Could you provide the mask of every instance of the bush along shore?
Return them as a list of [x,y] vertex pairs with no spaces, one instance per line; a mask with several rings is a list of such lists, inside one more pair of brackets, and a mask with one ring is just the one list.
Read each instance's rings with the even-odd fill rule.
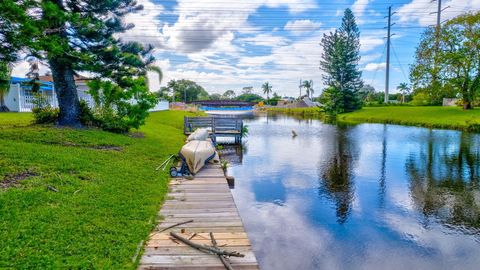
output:
[[321,109],[317,107],[312,107],[314,108],[270,108],[266,109],[267,113],[277,113],[294,116],[308,118],[318,119],[322,119],[324,114],[321,110]]

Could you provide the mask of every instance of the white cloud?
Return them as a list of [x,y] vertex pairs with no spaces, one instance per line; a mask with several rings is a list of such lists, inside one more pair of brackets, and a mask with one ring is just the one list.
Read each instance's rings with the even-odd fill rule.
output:
[[371,0],[357,0],[352,6],[352,10],[355,16],[359,17],[364,15],[364,14],[366,10],[367,6]]
[[359,62],[360,65],[372,62],[372,61],[376,60],[382,56],[380,53],[371,53],[373,54],[369,54],[361,56],[361,58]]
[[322,22],[316,22],[309,20],[296,20],[294,21],[290,21],[285,25],[284,29],[291,32],[296,35],[300,35],[306,33],[317,30],[322,26]]
[[372,50],[384,44],[386,40],[382,37],[387,34],[385,33],[380,31],[377,31],[373,32],[366,32],[368,33],[360,35],[360,39],[361,49],[360,47],[361,52],[367,52]]
[[[28,61],[21,61],[17,63],[16,63],[13,68],[12,71],[12,76],[19,77],[25,77],[27,73],[28,73],[30,69],[30,65]],[[49,67],[40,62],[39,63],[39,73],[40,75],[44,75],[48,70],[49,72]]]
[[275,47],[287,45],[288,41],[285,37],[277,36],[275,36],[269,33],[265,33],[264,35],[263,33],[251,37],[241,38],[237,39],[238,42],[243,43],[249,43],[253,45],[262,46]]
[[126,31],[125,33],[117,34],[117,36],[124,41],[133,41],[140,42],[146,44],[150,44],[158,48],[164,47],[165,42],[163,36],[159,30],[162,23],[158,18],[164,11],[163,6],[155,3],[149,0],[138,0],[137,3],[145,8],[143,10],[132,13],[127,14],[124,18],[124,23],[132,23],[136,26],[130,30]]
[[369,63],[361,70],[367,71],[384,70],[386,67],[386,63],[384,62],[382,63]]
[[[402,23],[411,22],[418,23],[422,26],[427,26],[436,24],[437,14],[430,14],[430,12],[436,12],[437,8],[438,2],[419,0],[414,0],[409,3],[404,5],[397,10],[396,16],[398,16],[398,22]],[[450,19],[463,13],[466,12],[480,9],[480,0],[452,0],[448,1],[442,1],[442,7],[451,6],[443,12],[441,17],[442,21],[448,19]]]

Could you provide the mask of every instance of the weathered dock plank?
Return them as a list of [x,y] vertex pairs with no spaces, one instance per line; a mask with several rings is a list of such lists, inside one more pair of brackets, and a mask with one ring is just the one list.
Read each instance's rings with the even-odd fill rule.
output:
[[[242,258],[232,256],[229,261],[234,269],[245,270],[259,269],[257,261],[241,219],[239,215],[227,182],[219,165],[210,165],[195,176],[195,180],[172,179],[170,183],[170,191],[162,208],[158,215],[162,220],[151,234],[140,262],[139,269],[143,269],[208,270],[225,269],[219,258],[215,255],[204,253],[171,238],[170,231],[174,231],[196,243],[211,245],[210,232],[212,232],[218,244],[222,249],[239,252],[246,255]],[[162,231],[170,226],[192,219],[193,222],[181,225]]]

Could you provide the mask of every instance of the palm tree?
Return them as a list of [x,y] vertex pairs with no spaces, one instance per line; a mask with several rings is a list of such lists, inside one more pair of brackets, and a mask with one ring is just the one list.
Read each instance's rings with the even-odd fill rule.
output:
[[8,112],[9,110],[5,103],[5,97],[8,93],[10,89],[10,78],[12,69],[11,65],[5,62],[0,62],[0,112]]
[[272,91],[272,86],[267,82],[265,82],[262,86],[263,93],[267,95],[267,100],[269,100],[269,95]]
[[405,101],[405,95],[408,95],[410,93],[410,89],[407,83],[401,83],[397,86],[397,90],[399,90],[402,94],[402,103],[406,102]]
[[[160,85],[163,79],[163,73],[160,67],[151,65],[150,65],[148,66],[147,66],[146,70],[152,72],[157,73],[159,78]],[[145,75],[145,79],[147,87],[149,87],[149,80],[147,75]]]
[[304,80],[301,86],[305,88],[306,89],[307,97],[309,97],[310,99],[311,95],[312,97],[314,92],[313,85],[313,80],[309,80],[309,81],[306,80],[305,82]]
[[176,89],[178,84],[176,80],[170,80],[167,84],[167,88],[171,90],[172,92],[172,102],[175,102]]

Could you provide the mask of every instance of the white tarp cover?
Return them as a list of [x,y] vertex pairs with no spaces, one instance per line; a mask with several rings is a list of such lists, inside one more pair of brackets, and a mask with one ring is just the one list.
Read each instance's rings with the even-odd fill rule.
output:
[[209,133],[207,129],[203,128],[198,128],[200,129],[196,129],[193,133],[188,136],[187,141],[187,142],[195,140],[203,141],[207,139],[209,135]]
[[200,171],[200,169],[204,166],[206,161],[211,158],[210,162],[219,162],[218,155],[215,148],[212,143],[208,140],[192,140],[184,145],[181,150],[180,153],[185,159],[190,172],[190,173],[195,174]]

